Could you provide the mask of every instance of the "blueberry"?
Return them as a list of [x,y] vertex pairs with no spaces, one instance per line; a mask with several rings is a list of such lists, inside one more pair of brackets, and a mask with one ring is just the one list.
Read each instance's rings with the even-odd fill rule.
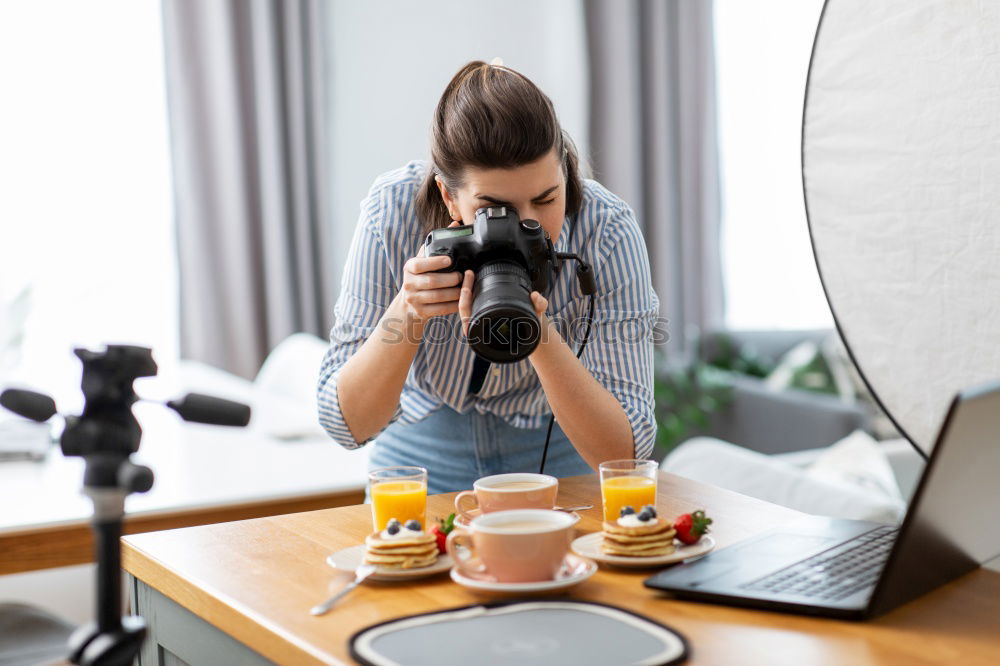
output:
[[623,506],[620,510],[620,518],[629,515],[637,513],[634,508],[630,506]]
[[400,531],[401,527],[399,521],[390,521],[387,526],[386,530],[389,535],[395,535]]
[[414,519],[413,519],[406,522],[405,527],[410,530],[415,531],[421,531],[421,524]]
[[653,519],[653,515],[648,509],[644,509],[640,511],[637,517],[642,522],[647,522]]
[[642,511],[648,511],[651,515],[653,518],[657,517],[657,514],[655,506],[651,505],[644,505],[646,506],[642,507]]

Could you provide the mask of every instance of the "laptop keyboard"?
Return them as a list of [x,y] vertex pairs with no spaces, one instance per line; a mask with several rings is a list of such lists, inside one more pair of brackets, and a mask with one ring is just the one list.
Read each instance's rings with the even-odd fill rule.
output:
[[828,601],[839,601],[873,584],[878,578],[894,542],[898,528],[891,526],[878,528],[830,549],[741,586],[747,590],[800,595]]

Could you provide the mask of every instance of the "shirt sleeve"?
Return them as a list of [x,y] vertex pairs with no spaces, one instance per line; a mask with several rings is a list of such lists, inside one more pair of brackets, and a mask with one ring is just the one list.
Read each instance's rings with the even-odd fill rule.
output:
[[[319,423],[336,442],[348,449],[357,449],[372,440],[374,436],[358,442],[349,429],[341,411],[338,393],[338,376],[344,365],[371,335],[394,298],[397,291],[390,268],[389,257],[377,222],[381,217],[380,193],[374,189],[362,204],[361,216],[349,251],[341,285],[341,291],[334,309],[335,322],[330,334],[330,346],[321,365],[317,390],[317,399]],[[401,417],[402,410],[398,403],[389,424]]]
[[646,246],[634,214],[628,206],[623,205],[611,210],[605,223],[598,230],[597,237],[601,239],[593,262],[597,287],[594,320],[589,341],[581,360],[594,377],[619,401],[631,425],[635,459],[647,459],[652,455],[656,432],[653,392],[653,337],[659,303],[652,286]]

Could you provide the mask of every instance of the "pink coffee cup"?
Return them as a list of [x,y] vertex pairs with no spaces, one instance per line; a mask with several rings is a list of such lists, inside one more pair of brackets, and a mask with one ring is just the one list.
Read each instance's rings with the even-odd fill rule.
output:
[[[447,536],[446,548],[459,571],[467,577],[504,582],[532,582],[553,580],[562,566],[570,545],[579,516],[565,512],[535,509],[523,509],[488,513],[475,518],[467,529],[458,529]],[[458,549],[461,545],[469,552],[464,558]]]
[[[483,477],[474,482],[473,491],[463,491],[456,496],[454,502],[457,511],[467,523],[474,519],[475,515],[469,512],[478,507],[480,514],[517,509],[551,509],[555,506],[558,489],[558,479],[549,475],[529,473],[510,473]],[[462,502],[469,498],[475,503],[476,507],[465,507]]]

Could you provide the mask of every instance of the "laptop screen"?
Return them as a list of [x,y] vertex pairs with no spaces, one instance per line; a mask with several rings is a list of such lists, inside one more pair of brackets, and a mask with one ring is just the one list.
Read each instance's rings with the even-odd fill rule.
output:
[[939,433],[935,447],[899,532],[899,537],[888,560],[882,577],[875,589],[870,604],[875,613],[897,606],[957,577],[1000,555],[1000,527],[996,520],[1000,506],[1000,382],[961,392],[953,401]]

